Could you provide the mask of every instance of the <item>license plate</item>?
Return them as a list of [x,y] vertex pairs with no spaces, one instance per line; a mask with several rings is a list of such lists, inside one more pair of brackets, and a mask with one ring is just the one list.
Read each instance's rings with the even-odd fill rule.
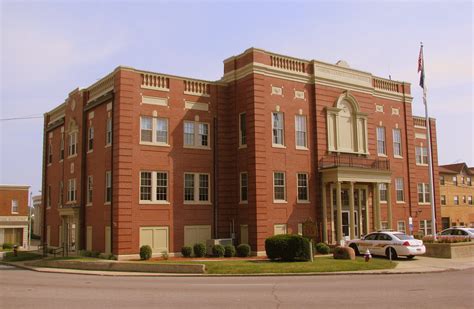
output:
[[418,248],[415,250],[420,251],[421,251],[421,248]]

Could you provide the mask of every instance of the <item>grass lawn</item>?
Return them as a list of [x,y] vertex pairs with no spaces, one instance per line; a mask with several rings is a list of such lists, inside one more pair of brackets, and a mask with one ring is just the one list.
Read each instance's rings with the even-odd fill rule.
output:
[[362,257],[357,257],[355,261],[349,260],[335,260],[332,256],[315,258],[313,262],[274,262],[266,260],[244,260],[222,261],[162,261],[154,263],[167,263],[186,264],[190,263],[206,265],[207,274],[248,274],[271,273],[300,273],[350,271],[385,269],[390,269],[395,267],[397,263],[382,259],[372,259],[366,263]]
[[15,257],[13,252],[8,252],[4,258],[4,261],[9,262],[15,262],[32,260],[41,259],[42,257],[42,255],[37,253],[22,251],[18,251],[18,255],[16,256]]

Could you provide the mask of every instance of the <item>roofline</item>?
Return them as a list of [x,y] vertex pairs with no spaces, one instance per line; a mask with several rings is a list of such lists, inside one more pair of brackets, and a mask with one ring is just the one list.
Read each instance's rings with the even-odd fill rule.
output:
[[15,189],[20,190],[30,190],[28,189],[32,186],[28,185],[10,184],[0,184],[0,190],[11,190]]

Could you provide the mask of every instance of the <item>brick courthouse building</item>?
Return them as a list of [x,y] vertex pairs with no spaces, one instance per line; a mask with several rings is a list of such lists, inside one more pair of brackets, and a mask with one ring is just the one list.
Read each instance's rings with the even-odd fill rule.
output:
[[[431,234],[431,214],[427,160],[427,136],[425,119],[412,115],[410,84],[385,79],[351,68],[343,60],[334,65],[313,60],[308,61],[251,48],[224,61],[224,76],[218,81],[206,81],[120,67],[88,88],[73,90],[64,103],[45,114],[43,186],[45,211],[44,235],[51,246],[66,245],[70,251],[82,249],[113,253],[124,259],[136,256],[141,244],[150,244],[154,252],[180,252],[181,247],[209,239],[235,237],[235,243],[249,243],[256,254],[264,253],[264,239],[277,233],[301,233],[303,222],[310,220],[316,223],[318,239],[332,243],[344,237],[356,237],[379,228],[391,228],[409,232],[409,216],[413,224],[413,233]],[[434,166],[438,167],[435,120],[431,121]],[[439,200],[438,173],[435,169],[435,201]]]

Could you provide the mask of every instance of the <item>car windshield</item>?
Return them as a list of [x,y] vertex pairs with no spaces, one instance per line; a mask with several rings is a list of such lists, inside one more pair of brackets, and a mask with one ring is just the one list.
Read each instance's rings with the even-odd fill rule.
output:
[[393,236],[394,236],[401,240],[409,240],[414,238],[412,236],[401,233],[396,233],[398,234],[393,234]]
[[471,233],[474,233],[474,229],[469,229],[467,230]]

